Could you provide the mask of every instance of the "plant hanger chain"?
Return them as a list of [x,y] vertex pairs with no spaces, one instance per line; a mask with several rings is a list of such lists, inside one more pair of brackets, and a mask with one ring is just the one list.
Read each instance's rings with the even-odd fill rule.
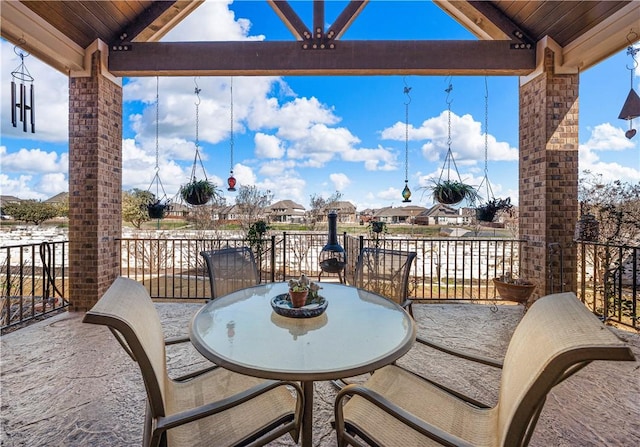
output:
[[[460,175],[454,158],[451,149],[452,138],[451,137],[451,105],[453,101],[450,97],[450,94],[453,89],[453,84],[449,81],[448,87],[444,90],[447,94],[446,98],[446,102],[448,107],[448,127],[447,146],[448,148],[438,182],[442,182],[442,177],[446,169],[447,175],[446,181],[450,181],[451,164],[453,163],[454,168],[459,182],[462,183],[462,180]],[[450,77],[446,78],[450,80]]]
[[195,104],[196,108],[195,133],[195,149],[194,161],[191,174],[191,179],[192,181],[196,179],[196,171],[198,160],[200,163],[204,176],[204,181],[208,180],[204,166],[200,155],[199,134],[199,115],[200,97],[199,95],[201,91],[197,83],[197,78],[194,78],[194,82],[195,86],[194,92],[196,95],[196,100]]
[[489,98],[488,81],[485,75],[485,106],[484,129],[484,175],[483,179],[478,187],[478,193],[482,188],[484,184],[487,194],[486,201],[493,200],[494,196],[488,175],[488,132],[489,134],[488,125],[488,110]]
[[[159,78],[160,77],[156,76],[156,99],[155,110],[156,114],[155,125],[155,174],[150,185],[148,190],[150,191],[154,183],[156,184],[156,191],[155,196],[157,201],[159,201],[167,197],[165,191],[159,175]],[[159,197],[160,187],[163,194],[161,199]]]
[[234,120],[233,96],[233,76],[230,81],[230,172],[232,176],[233,174],[234,152],[234,123],[233,118]]

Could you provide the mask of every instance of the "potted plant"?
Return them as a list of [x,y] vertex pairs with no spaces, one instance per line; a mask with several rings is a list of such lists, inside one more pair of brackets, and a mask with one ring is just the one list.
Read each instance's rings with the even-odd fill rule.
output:
[[305,305],[308,297],[315,298],[317,296],[320,286],[312,282],[303,273],[299,279],[290,279],[288,283],[289,287],[289,294],[293,308],[298,308]]
[[155,200],[148,204],[147,207],[148,214],[151,219],[161,219],[165,217],[167,212],[171,211],[171,206],[168,201],[164,203],[160,200]]
[[473,186],[454,180],[447,180],[443,181],[440,181],[434,184],[431,188],[434,200],[442,204],[453,205],[458,203],[465,199],[472,201],[477,197],[477,192]]
[[216,189],[214,184],[205,179],[203,180],[198,180],[194,178],[188,183],[180,187],[180,191],[181,197],[188,203],[192,205],[204,205],[216,195]]
[[507,211],[511,210],[513,206],[510,202],[510,198],[509,197],[505,199],[492,199],[481,205],[476,208],[476,220],[483,222],[492,222],[499,211]]
[[534,291],[536,287],[532,282],[516,277],[509,272],[504,275],[493,279],[494,285],[500,298],[511,301],[513,301],[527,305],[527,303]]

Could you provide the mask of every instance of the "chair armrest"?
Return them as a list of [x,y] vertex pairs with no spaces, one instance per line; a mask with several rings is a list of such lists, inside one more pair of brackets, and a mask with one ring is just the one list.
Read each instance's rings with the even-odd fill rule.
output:
[[280,386],[291,386],[296,390],[297,398],[296,408],[302,408],[304,404],[304,397],[301,386],[298,383],[286,381],[266,381],[262,383],[230,397],[179,413],[163,417],[158,417],[155,430],[160,432],[216,414],[239,405]]
[[473,445],[464,440],[449,433],[445,432],[437,427],[426,422],[393,403],[380,394],[372,390],[360,385],[350,384],[338,392],[335,403],[336,425],[336,431],[339,433],[345,433],[345,425],[342,402],[345,398],[357,395],[365,399],[409,427],[445,446],[473,447]]
[[460,358],[474,362],[497,368],[502,369],[503,365],[502,361],[487,357],[456,350],[450,348],[420,337],[416,337],[416,342],[448,354]]

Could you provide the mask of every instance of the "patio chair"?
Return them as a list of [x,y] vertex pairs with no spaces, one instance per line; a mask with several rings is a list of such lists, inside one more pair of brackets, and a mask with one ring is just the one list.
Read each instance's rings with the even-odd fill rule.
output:
[[147,394],[147,405],[144,425],[143,446],[187,446],[218,445],[222,446],[263,445],[287,433],[297,442],[299,432],[303,400],[302,390],[297,383],[267,380],[237,374],[220,367],[200,373],[196,372],[177,380],[169,378],[167,372],[161,323],[153,302],[144,286],[128,278],[118,277],[100,300],[84,317],[83,322],[107,326],[124,349],[140,367]]
[[399,304],[407,310],[413,318],[412,302],[408,298],[408,283],[411,266],[417,254],[413,252],[370,247],[365,247],[360,252],[355,270],[354,279],[356,286],[386,297]]
[[[503,362],[483,358],[477,359],[481,363],[502,368],[497,404],[491,407],[393,364],[376,371],[364,385],[348,385],[338,393],[335,403],[336,432],[339,446],[367,444],[385,446],[427,446],[436,445],[459,446],[526,446],[529,442],[548,394],[553,387],[595,360],[615,360],[634,361],[634,356],[630,348],[598,320],[571,292],[546,296],[535,302],[524,316],[513,334]],[[469,355],[461,355],[468,360],[475,360]],[[453,374],[462,374],[457,369]]]
[[253,252],[249,247],[244,246],[242,247],[234,247],[200,252],[206,263],[210,281],[211,295],[212,299],[222,296],[240,289],[256,285],[259,283],[259,276],[257,266]]

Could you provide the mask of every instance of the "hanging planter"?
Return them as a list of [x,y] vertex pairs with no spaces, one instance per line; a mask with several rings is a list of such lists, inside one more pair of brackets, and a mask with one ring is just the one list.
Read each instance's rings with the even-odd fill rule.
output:
[[436,183],[431,187],[434,200],[441,204],[452,205],[457,204],[466,199],[472,201],[476,198],[477,194],[474,187],[458,181],[452,180],[444,180]]
[[216,194],[216,186],[207,180],[198,180],[194,178],[188,183],[180,187],[180,194],[183,200],[189,204],[194,205],[203,205],[209,202]]
[[492,222],[498,212],[503,211],[509,211],[513,207],[510,202],[510,197],[505,199],[492,199],[481,205],[476,208],[476,217],[477,221],[484,222]]
[[163,219],[172,208],[169,203],[163,203],[159,200],[154,202],[147,205],[147,209],[150,219]]

